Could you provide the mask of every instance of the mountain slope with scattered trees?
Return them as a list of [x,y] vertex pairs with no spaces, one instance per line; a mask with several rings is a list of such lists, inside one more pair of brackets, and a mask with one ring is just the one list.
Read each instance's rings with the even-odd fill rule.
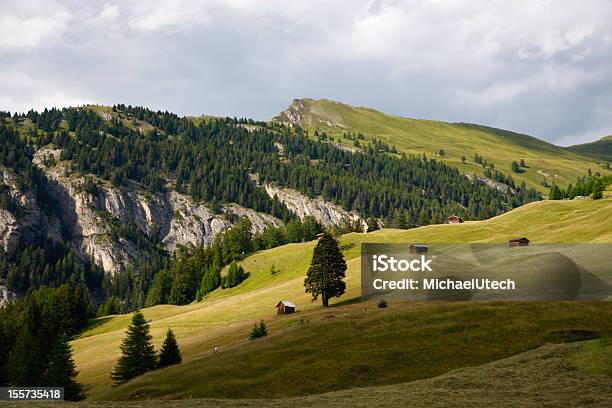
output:
[[[587,174],[589,169],[594,173],[609,174],[612,159],[601,156],[594,158],[587,150],[594,152],[603,147],[603,142],[583,149],[560,147],[528,135],[469,123],[450,123],[432,120],[414,119],[386,114],[367,107],[351,106],[340,102],[324,99],[317,100],[304,98],[295,100],[288,108],[273,119],[278,122],[308,129],[314,138],[323,136],[328,139],[333,138],[333,143],[347,148],[363,150],[369,146],[385,144],[392,145],[397,152],[435,158],[456,168],[463,173],[496,180],[511,174],[516,185],[524,184],[545,194],[553,182],[564,187]],[[522,159],[525,166],[514,169],[513,162],[520,163]]]

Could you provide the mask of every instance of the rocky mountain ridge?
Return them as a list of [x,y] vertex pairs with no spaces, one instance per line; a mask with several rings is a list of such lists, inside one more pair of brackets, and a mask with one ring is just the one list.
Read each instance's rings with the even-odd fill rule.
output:
[[[225,205],[215,213],[209,206],[194,202],[191,197],[172,190],[151,193],[132,181],[119,188],[92,175],[79,175],[71,173],[69,163],[61,161],[61,151],[57,149],[43,148],[35,152],[33,162],[45,175],[49,181],[48,190],[56,210],[53,214],[44,210],[33,192],[26,188],[20,189],[9,169],[1,169],[3,183],[9,187],[11,196],[19,208],[19,217],[5,209],[0,209],[0,244],[3,250],[10,251],[21,242],[33,242],[36,238],[54,241],[68,240],[75,251],[82,258],[89,257],[106,272],[114,273],[139,257],[142,251],[135,242],[117,233],[118,225],[130,226],[147,237],[163,243],[168,250],[172,251],[181,246],[208,244],[214,240],[215,236],[229,228],[241,217],[246,216],[252,223],[253,233],[260,233],[269,225],[280,226],[282,221],[268,214],[260,213],[233,203]],[[309,215],[313,216],[323,225],[336,224],[347,218],[353,221],[358,220],[365,224],[358,216],[320,198],[309,198],[292,189],[268,185],[264,188],[271,198],[275,196],[300,218]]]

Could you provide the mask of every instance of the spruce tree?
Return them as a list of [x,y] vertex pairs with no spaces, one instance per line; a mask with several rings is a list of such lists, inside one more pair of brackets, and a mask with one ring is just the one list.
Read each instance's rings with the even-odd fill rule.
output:
[[344,257],[339,248],[338,243],[328,232],[324,232],[319,240],[314,250],[313,257],[304,282],[305,288],[307,293],[311,293],[314,301],[321,295],[323,307],[328,307],[330,297],[338,297],[345,293],[346,283],[343,281],[347,267]]
[[146,372],[155,368],[157,361],[155,350],[151,342],[152,337],[149,332],[149,326],[140,310],[134,312],[131,325],[128,327],[127,334],[121,345],[122,354],[115,367],[115,371],[110,375],[117,385]]
[[561,192],[559,188],[556,184],[553,184],[550,190],[549,197],[550,200],[559,200],[563,197],[562,196]]
[[260,319],[260,322],[254,324],[249,335],[249,340],[254,340],[254,339],[262,337],[267,336],[268,332],[267,327],[264,321]]
[[30,322],[27,322],[21,329],[17,337],[13,348],[8,358],[7,370],[10,384],[14,386],[33,386],[40,385],[40,373],[43,371],[44,357],[40,348],[40,339],[37,339],[28,326]]
[[169,328],[167,332],[166,337],[160,351],[158,366],[159,368],[181,363],[182,359],[181,353],[177,342],[175,337],[173,331]]
[[71,401],[76,401],[84,399],[82,385],[75,380],[78,373],[74,362],[72,358],[72,350],[66,335],[62,335],[57,338],[52,349],[48,366],[43,377],[43,381],[47,386],[60,387],[64,387],[65,399]]

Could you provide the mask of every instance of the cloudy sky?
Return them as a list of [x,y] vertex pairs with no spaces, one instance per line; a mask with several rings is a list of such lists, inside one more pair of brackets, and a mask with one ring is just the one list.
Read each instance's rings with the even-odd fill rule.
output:
[[68,0],[0,0],[0,110],[23,111],[30,109],[91,103],[110,104],[137,104],[187,115],[210,114],[268,119],[286,107],[294,97],[327,98],[373,108],[401,116],[480,123],[527,133],[563,145],[593,140],[612,133],[612,2],[604,0],[551,1],[478,1],[470,0],[342,1],[235,0],[213,1],[174,0],[96,1]]

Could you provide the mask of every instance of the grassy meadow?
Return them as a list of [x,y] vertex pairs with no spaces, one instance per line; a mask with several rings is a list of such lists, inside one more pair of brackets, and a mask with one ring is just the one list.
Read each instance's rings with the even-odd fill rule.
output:
[[[168,326],[175,331],[184,356],[183,365],[146,374],[119,387],[111,387],[110,373],[119,355],[119,345],[132,315],[111,316],[97,320],[80,338],[72,342],[79,377],[91,399],[186,398],[200,397],[263,398],[295,396],[374,385],[391,384],[433,377],[461,367],[480,365],[532,349],[548,342],[552,333],[573,330],[585,330],[606,337],[612,337],[612,305],[608,303],[565,302],[507,303],[502,304],[484,303],[396,302],[387,309],[377,309],[374,303],[360,303],[359,244],[365,242],[504,242],[515,236],[526,236],[534,242],[612,242],[612,199],[599,200],[549,201],[533,203],[489,220],[452,225],[435,225],[409,230],[383,230],[367,234],[349,234],[342,237],[341,245],[348,263],[346,295],[339,299],[333,299],[331,308],[324,310],[304,292],[303,281],[315,243],[292,244],[253,254],[242,262],[251,276],[236,288],[215,291],[201,302],[185,306],[160,305],[144,310],[145,317],[150,320],[155,345],[158,349]],[[247,339],[250,328],[260,318],[268,323],[270,336],[253,341]],[[281,298],[296,302],[298,313],[282,317],[275,316],[275,305]],[[214,355],[210,352],[215,345],[222,351]],[[273,263],[278,273],[270,274]]]

